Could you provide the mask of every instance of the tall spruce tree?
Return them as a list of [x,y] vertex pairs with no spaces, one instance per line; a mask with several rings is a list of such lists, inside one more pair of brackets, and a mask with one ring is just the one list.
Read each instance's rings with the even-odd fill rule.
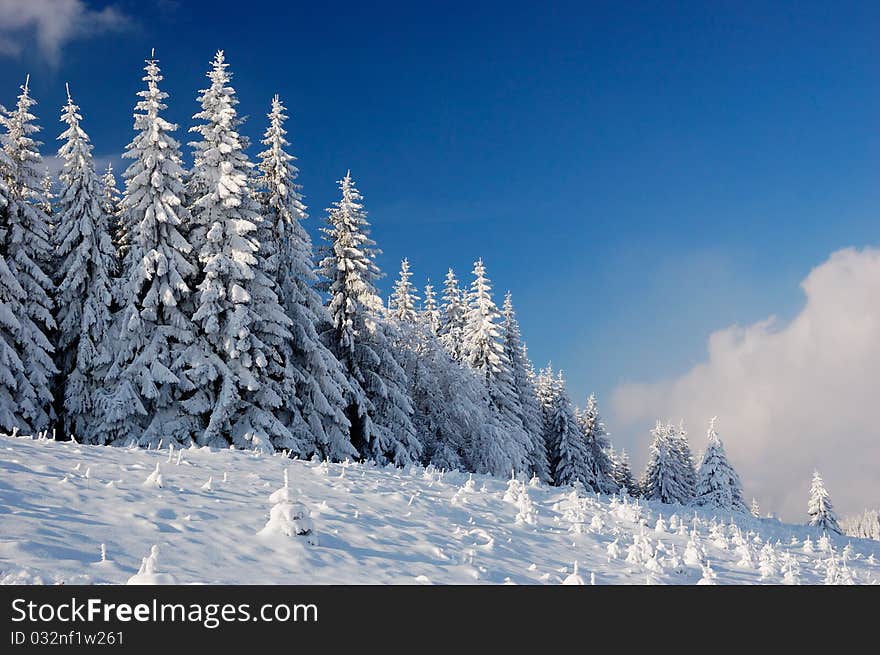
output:
[[289,410],[294,412],[294,424],[299,423],[307,427],[312,437],[299,456],[308,457],[314,454],[337,461],[357,456],[349,437],[350,424],[345,414],[346,398],[352,394],[343,367],[321,340],[318,331],[331,320],[315,288],[317,278],[314,272],[312,240],[301,223],[308,217],[297,182],[298,172],[294,157],[285,150],[289,145],[285,131],[286,110],[279,97],[275,95],[268,115],[269,125],[262,141],[266,149],[260,153],[260,196],[265,224],[269,229],[273,255],[266,260],[267,272],[275,278],[279,300],[291,322],[290,361],[295,388],[294,398],[284,398]]
[[[0,429],[11,432],[14,428],[21,428],[27,425],[16,399],[20,379],[25,379],[21,356],[24,346],[22,324],[18,317],[24,314],[25,293],[7,264],[8,248],[9,213],[11,201],[8,183],[12,176],[12,163],[4,149],[0,148]],[[0,105],[0,122],[5,128],[5,109]]]
[[320,289],[328,294],[329,327],[323,332],[326,343],[345,369],[351,389],[346,414],[351,426],[351,441],[361,457],[403,465],[419,460],[421,448],[411,421],[413,410],[407,391],[406,374],[392,352],[393,332],[381,317],[384,309],[374,284],[380,273],[375,261],[376,254],[375,243],[369,236],[369,226],[359,193],[349,173],[339,183],[342,196],[328,211],[328,226],[322,229],[327,244],[321,251],[323,256],[319,265],[321,280]]
[[[503,443],[486,451],[485,470],[497,475],[504,475],[508,471],[524,472],[529,470],[529,459],[530,437],[526,432],[520,417],[522,410],[517,396],[510,364],[505,353],[502,337],[501,315],[492,297],[492,288],[481,259],[474,263],[474,278],[468,298],[468,306],[462,338],[465,361],[484,381],[490,400],[497,410],[506,437]],[[489,456],[493,452],[502,452],[502,457]]]
[[639,489],[637,484],[634,479],[631,469],[627,453],[624,448],[619,454],[612,453],[613,469],[613,479],[619,490],[625,490],[628,495],[633,496],[639,495]]
[[112,292],[111,272],[114,266],[115,251],[108,231],[108,217],[102,206],[102,186],[94,168],[91,142],[80,124],[82,117],[68,90],[67,102],[63,108],[61,120],[67,127],[58,138],[63,141],[58,153],[63,164],[54,238],[56,255],[61,262],[56,271],[57,293],[56,297],[58,336],[57,360],[60,371],[60,389],[63,400],[63,426],[65,433],[74,434],[87,441],[93,441],[98,419],[96,415],[94,403],[102,386],[106,368],[112,360],[108,332],[111,316]]
[[[40,130],[31,111],[36,102],[30,95],[27,79],[18,97],[16,107],[2,118],[6,132],[2,136],[5,164],[6,203],[2,251],[9,273],[7,289],[11,310],[19,326],[14,338],[17,343],[16,351],[22,367],[11,374],[15,379],[14,414],[21,419],[16,427],[29,432],[48,430],[54,421],[52,384],[57,370],[52,358],[54,350],[50,339],[56,326],[53,316],[53,302],[54,286],[48,274],[51,265],[50,224],[44,209],[45,203],[42,192],[42,177],[38,171],[42,159],[38,150],[41,143],[33,137]],[[20,302],[13,300],[18,295]]]
[[693,493],[686,473],[681,466],[680,449],[675,430],[669,425],[664,425],[658,421],[651,433],[653,438],[650,448],[650,455],[647,467],[639,486],[644,498],[665,503],[687,504],[691,500]]
[[825,488],[824,483],[818,471],[814,471],[810,489],[810,499],[808,504],[809,524],[811,527],[815,527],[823,531],[838,534],[842,534],[835,511],[829,495]]
[[586,409],[578,413],[578,418],[590,455],[590,459],[596,484],[596,491],[604,493],[615,493],[619,487],[613,476],[614,465],[609,453],[610,443],[606,428],[600,417],[596,396],[592,394],[588,397]]
[[551,481],[547,451],[544,436],[541,409],[531,377],[532,373],[531,363],[527,359],[526,350],[522,340],[520,328],[512,302],[512,296],[509,291],[505,296],[503,307],[504,324],[503,333],[504,354],[510,366],[513,387],[519,402],[520,413],[519,417],[528,438],[528,446],[527,453],[530,472],[546,483]]
[[680,421],[679,425],[676,427],[671,424],[666,425],[669,439],[673,446],[672,450],[679,472],[678,476],[681,481],[686,493],[688,497],[688,502],[693,499],[696,489],[697,479],[695,462],[691,452],[687,435],[683,421]]
[[154,445],[161,440],[189,444],[201,430],[189,400],[194,388],[186,375],[185,349],[194,342],[194,329],[188,314],[180,307],[189,300],[196,269],[192,260],[192,248],[181,230],[189,221],[188,213],[182,203],[184,192],[179,144],[171,135],[178,127],[161,117],[168,95],[159,88],[162,78],[157,59],[151,55],[145,66],[146,89],[139,92],[134,114],[135,136],[122,157],[133,160],[124,173],[125,190],[121,205],[121,222],[125,231],[126,247],[115,295],[120,308],[114,316],[109,337],[115,357],[107,373],[99,404],[101,414],[94,435],[95,443]]
[[439,335],[444,346],[456,361],[463,362],[465,358],[463,350],[463,337],[466,318],[467,308],[463,291],[459,286],[459,282],[455,275],[454,271],[450,268],[446,274],[442,296],[442,314]]
[[431,334],[438,337],[441,321],[441,312],[437,304],[436,295],[434,288],[429,279],[424,288],[424,299],[421,313],[425,324]]
[[706,506],[718,509],[744,513],[748,512],[744,499],[739,477],[727,458],[722,442],[715,428],[716,418],[710,421],[708,432],[708,444],[703,456],[698,472],[694,503],[699,506]]
[[243,149],[247,146],[237,131],[241,123],[236,110],[238,102],[222,49],[216,53],[207,76],[211,84],[199,96],[201,110],[193,118],[201,122],[189,130],[201,137],[192,143],[195,163],[189,180],[194,243],[199,243],[198,259],[201,269],[192,319],[197,326],[206,368],[198,386],[207,401],[207,425],[198,443],[213,444],[227,440],[237,447],[271,451],[275,449],[303,450],[307,434],[293,434],[277,415],[285,399],[296,394],[287,359],[291,322],[278,302],[273,280],[266,274],[266,260],[272,253],[272,241],[259,239],[263,221],[251,181],[252,165]]
[[417,317],[416,305],[419,299],[416,293],[415,287],[410,280],[412,275],[410,268],[408,259],[404,258],[401,263],[401,267],[399,276],[393,287],[393,292],[389,301],[389,312],[392,317],[398,321],[414,323]]
[[551,476],[554,484],[561,486],[580,483],[587,489],[594,488],[595,482],[583,433],[578,424],[574,409],[566,391],[564,378],[561,371],[554,375],[552,366],[548,365],[538,376],[537,394],[542,407],[545,440],[547,447]]

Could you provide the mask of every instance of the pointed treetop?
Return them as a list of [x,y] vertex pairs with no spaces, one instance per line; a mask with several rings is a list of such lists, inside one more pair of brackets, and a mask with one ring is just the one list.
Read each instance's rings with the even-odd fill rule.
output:
[[29,88],[29,81],[30,75],[28,72],[26,75],[26,79],[24,84],[21,88],[24,93],[24,94],[28,94]]
[[65,86],[68,103],[68,104],[72,104],[72,99],[69,84],[68,82],[65,82]]
[[393,314],[398,320],[411,322],[416,320],[415,303],[418,299],[415,293],[415,289],[410,281],[411,273],[408,258],[404,258],[401,263],[401,267],[398,280],[394,283],[394,291],[389,304]]

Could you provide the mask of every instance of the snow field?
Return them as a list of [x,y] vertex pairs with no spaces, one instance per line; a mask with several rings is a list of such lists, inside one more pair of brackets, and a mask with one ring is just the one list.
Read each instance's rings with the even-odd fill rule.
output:
[[0,439],[0,582],[7,584],[119,584],[130,583],[227,584],[712,584],[880,583],[880,542],[826,535],[815,529],[742,514],[718,516],[706,511],[551,487],[537,481],[509,480],[412,466],[406,469],[349,463],[306,462],[251,451],[196,449],[125,449],[2,435]]

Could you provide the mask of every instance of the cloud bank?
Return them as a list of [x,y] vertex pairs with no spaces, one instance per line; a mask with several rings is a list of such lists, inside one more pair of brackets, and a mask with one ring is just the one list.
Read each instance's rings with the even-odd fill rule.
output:
[[63,46],[73,40],[101,33],[120,30],[129,25],[129,19],[115,7],[109,6],[99,10],[90,9],[83,0],[0,0],[0,55],[21,56],[32,44],[47,61],[54,65],[58,63]]
[[747,498],[757,497],[765,511],[771,510],[792,521],[805,521],[810,477],[814,467],[821,472],[839,513],[845,514],[880,505],[880,249],[846,249],[837,252],[810,273],[801,285],[807,300],[799,315],[783,326],[774,317],[747,327],[731,326],[709,336],[708,359],[679,378],[649,384],[627,383],[615,389],[611,404],[617,426],[639,431],[638,449],[645,450],[649,438],[645,429],[655,418],[684,419],[690,431],[693,450],[703,449],[708,418],[719,415],[719,430],[730,458],[742,477]]

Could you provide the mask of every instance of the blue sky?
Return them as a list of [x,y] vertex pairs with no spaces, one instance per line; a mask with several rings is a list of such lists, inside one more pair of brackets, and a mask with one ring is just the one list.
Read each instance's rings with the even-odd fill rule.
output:
[[[467,280],[473,259],[483,256],[499,296],[511,289],[531,353],[538,366],[550,360],[565,369],[575,401],[596,390],[602,403],[623,380],[651,381],[681,374],[704,357],[708,333],[731,324],[748,324],[772,314],[790,318],[804,303],[797,284],[835,248],[878,243],[878,94],[880,5],[873,3],[656,2],[450,3],[355,3],[127,1],[114,2],[112,21],[94,18],[108,3],[71,1],[83,10],[56,50],[34,47],[36,32],[0,25],[0,102],[10,105],[27,71],[52,150],[65,81],[69,81],[99,156],[119,154],[131,136],[131,114],[145,56],[155,46],[171,96],[168,117],[180,123],[184,142],[209,60],[217,48],[225,49],[247,122],[244,131],[255,140],[263,133],[270,96],[279,92],[293,117],[289,125],[315,235],[325,208],[336,198],[335,182],[350,167],[367,202],[389,288],[402,257],[408,256],[420,285],[428,275],[439,285],[448,265]],[[51,35],[51,16],[37,16],[33,23]]]

